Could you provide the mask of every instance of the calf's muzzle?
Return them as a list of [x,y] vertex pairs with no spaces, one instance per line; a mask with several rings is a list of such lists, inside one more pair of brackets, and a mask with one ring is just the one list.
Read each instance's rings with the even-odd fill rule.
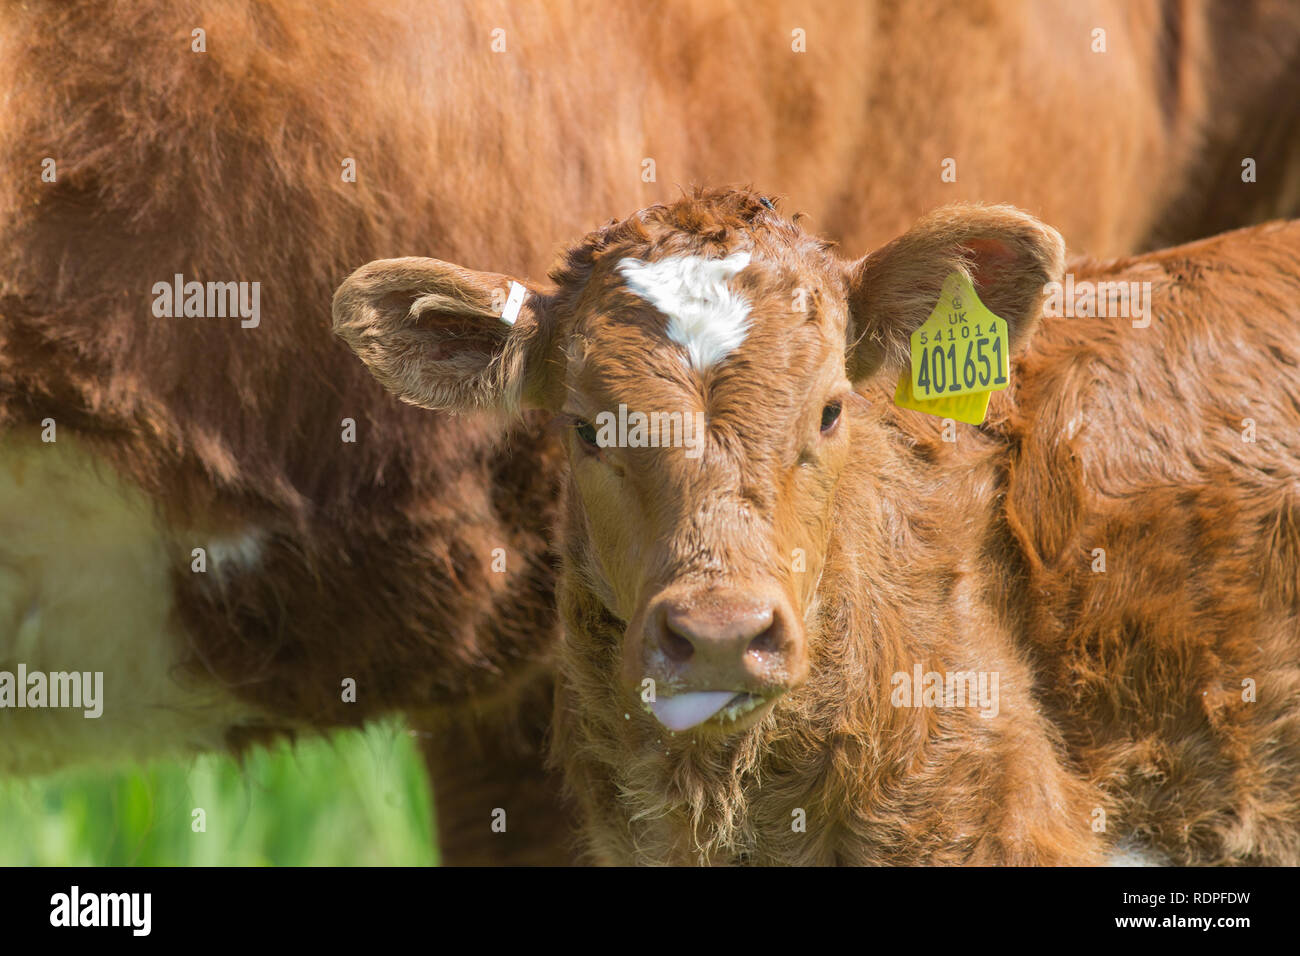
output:
[[724,725],[748,714],[801,681],[806,671],[803,629],[784,594],[776,586],[753,588],[667,588],[648,603],[643,619],[639,659],[628,663],[638,686],[648,677],[655,682],[655,697],[650,708],[661,723],[673,730],[683,730],[717,718]]

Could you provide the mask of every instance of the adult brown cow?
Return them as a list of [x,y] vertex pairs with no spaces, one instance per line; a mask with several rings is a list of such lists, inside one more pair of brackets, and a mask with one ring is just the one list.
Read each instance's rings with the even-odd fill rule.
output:
[[[1177,863],[1300,863],[1300,222],[1263,226],[1136,259],[1065,267],[1060,235],[1010,206],[946,206],[864,259],[844,261],[752,192],[730,190],[654,207],[588,235],[553,272],[554,289],[519,289],[504,323],[491,309],[492,291],[513,280],[422,258],[371,263],[349,278],[335,298],[335,328],[402,399],[439,410],[542,408],[567,423],[570,462],[559,593],[564,625],[554,751],[580,801],[595,857],[613,863],[1082,864],[1133,843]],[[916,382],[942,395],[995,386],[988,422],[976,427],[896,408],[890,393],[916,362]]]
[[[364,260],[411,251],[526,273],[543,268],[557,243],[602,217],[676,195],[675,182],[755,180],[797,195],[822,230],[863,247],[895,233],[933,203],[962,197],[1013,201],[1066,228],[1076,244],[1101,252],[1130,251],[1160,228],[1197,229],[1204,176],[1221,175],[1213,193],[1248,189],[1262,211],[1287,198],[1276,160],[1292,149],[1262,122],[1288,78],[1297,35],[1290,12],[1228,4],[1184,12],[1167,4],[831,5],[789,13],[778,3],[700,2],[666,10],[579,2],[532,7],[454,2],[4,3],[0,27],[0,545],[0,669],[105,671],[104,716],[90,721],[47,710],[0,710],[0,771],[33,773],[75,760],[232,746],[273,733],[356,724],[383,711],[408,710],[425,731],[448,860],[550,860],[565,821],[536,755],[548,712],[552,569],[547,544],[561,473],[558,445],[538,425],[432,418],[393,402],[327,333],[326,303],[339,279]],[[1259,160],[1258,184],[1240,184],[1240,154]],[[495,807],[509,809],[508,834],[489,831]],[[344,680],[356,681],[356,703],[344,701]]]

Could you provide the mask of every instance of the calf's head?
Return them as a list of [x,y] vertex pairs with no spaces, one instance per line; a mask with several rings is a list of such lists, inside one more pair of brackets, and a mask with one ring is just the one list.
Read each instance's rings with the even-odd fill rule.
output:
[[931,314],[946,276],[957,270],[971,278],[985,304],[1008,321],[1013,346],[1026,337],[1039,310],[1044,283],[1061,277],[1064,249],[1057,233],[1010,207],[954,206],[933,213],[892,243],[858,261],[843,260],[752,191],[712,192],[651,208],[594,232],[567,252],[546,288],[433,260],[413,258],[373,262],[350,276],[334,298],[334,327],[386,386],[405,401],[437,410],[545,408],[565,424],[571,461],[570,529],[583,540],[570,544],[568,574],[625,624],[620,667],[628,706],[653,695],[652,712],[669,730],[732,734],[760,722],[776,698],[799,685],[808,674],[810,629],[828,543],[836,530],[836,489],[857,430],[885,427],[853,393],[876,376],[892,382],[906,365],[909,335]]

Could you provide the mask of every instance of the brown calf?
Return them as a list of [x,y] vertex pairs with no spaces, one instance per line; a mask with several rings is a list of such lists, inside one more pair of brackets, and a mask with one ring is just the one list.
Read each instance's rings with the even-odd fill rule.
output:
[[[391,390],[427,408],[541,408],[567,422],[570,463],[559,600],[565,625],[553,750],[583,808],[591,851],[606,863],[1091,863],[1130,843],[1177,863],[1300,862],[1300,223],[1265,226],[1134,260],[1079,263],[1064,287],[1079,294],[1096,283],[1136,283],[1126,316],[1037,318],[1065,271],[1062,239],[1038,220],[1008,206],[946,206],[865,259],[845,261],[751,192],[733,190],[653,207],[590,235],[502,322],[489,303],[515,281],[422,258],[373,263],[352,276],[335,297],[335,327]],[[890,392],[908,363],[907,346],[954,271],[971,278],[982,302],[1009,322],[1012,387],[994,394],[988,420],[977,429],[894,407]],[[634,415],[680,414],[685,439],[673,430],[635,435]],[[1070,317],[1077,303],[1052,293],[1047,309]]]

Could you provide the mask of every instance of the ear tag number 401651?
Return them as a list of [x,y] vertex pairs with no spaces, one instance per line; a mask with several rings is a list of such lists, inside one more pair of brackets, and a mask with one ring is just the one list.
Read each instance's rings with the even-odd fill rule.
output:
[[925,322],[911,336],[911,370],[903,373],[894,399],[897,405],[974,424],[980,424],[985,417],[990,392],[1005,388],[1009,383],[1009,341],[1006,321],[988,310],[979,299],[970,281],[955,271],[946,278],[937,305]]

